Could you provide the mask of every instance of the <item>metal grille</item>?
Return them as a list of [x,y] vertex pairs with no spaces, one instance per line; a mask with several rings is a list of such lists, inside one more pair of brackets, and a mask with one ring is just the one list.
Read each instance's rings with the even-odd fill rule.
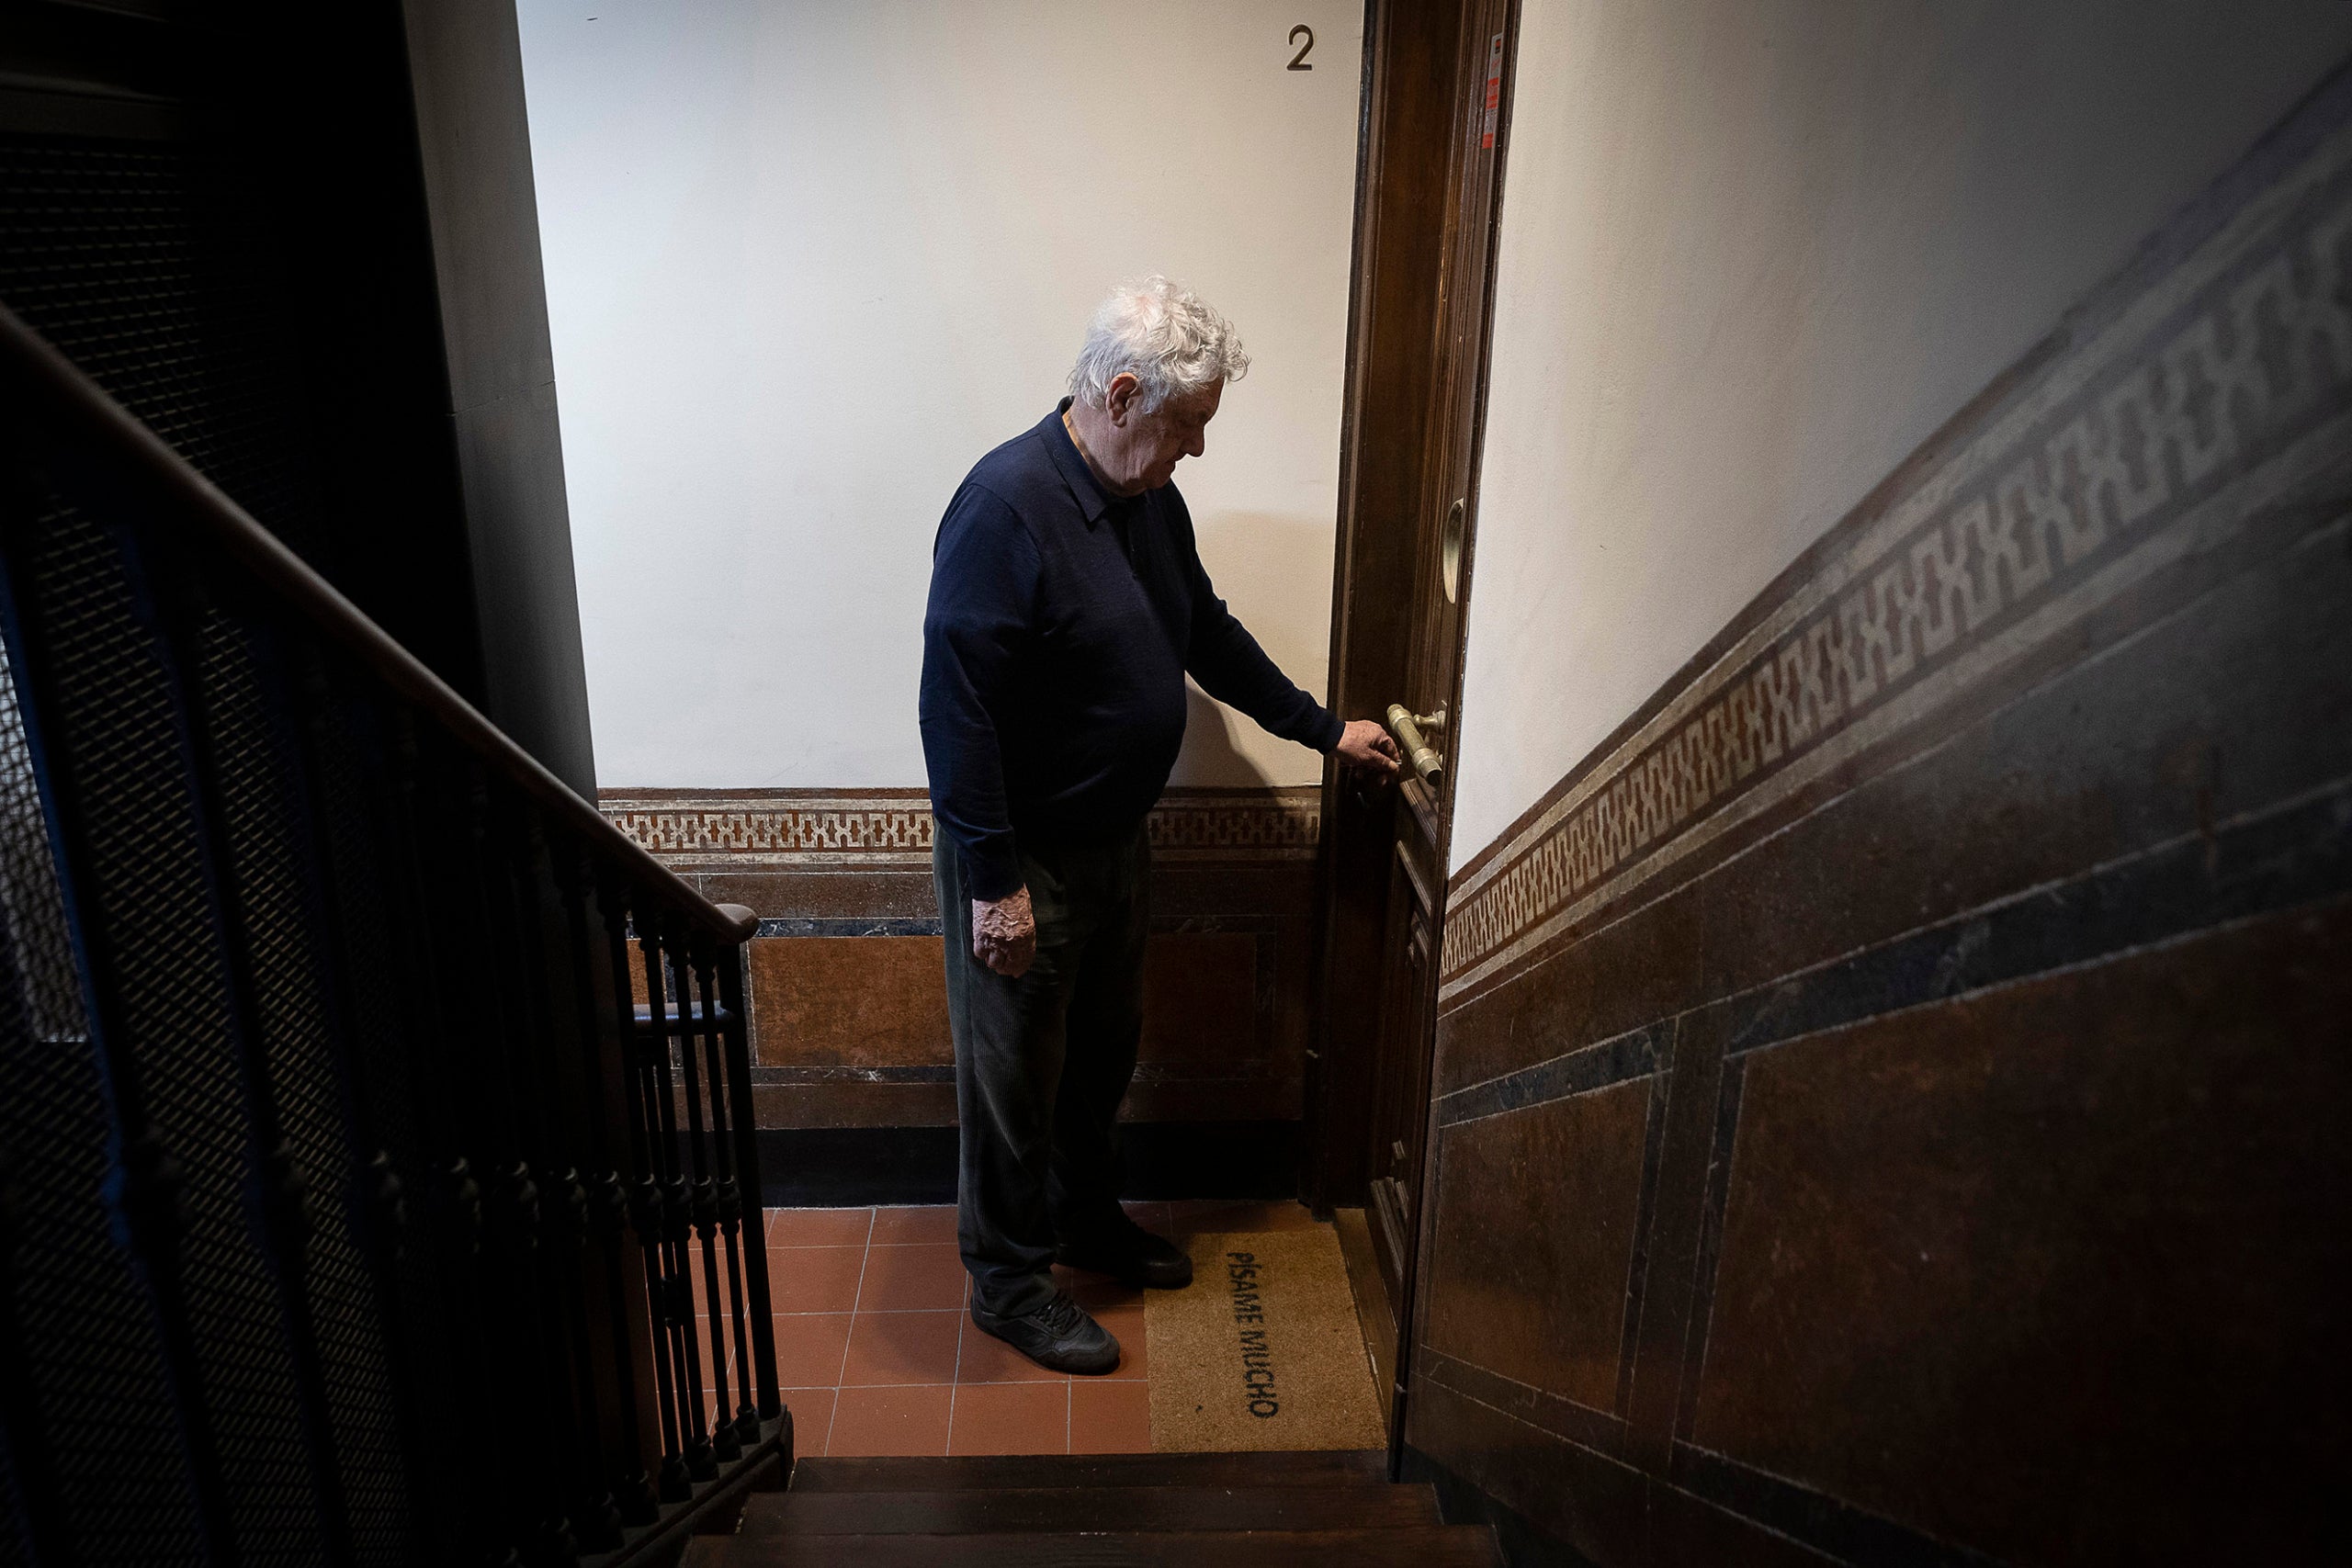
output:
[[[370,633],[315,582],[253,580],[220,545],[252,525],[185,479],[127,494],[93,480],[147,450],[129,416],[99,406],[15,320],[0,320],[0,393],[21,416],[0,429],[0,618],[18,661],[0,721],[0,1164],[40,1170],[28,1244],[0,1256],[0,1407],[23,1472],[0,1472],[0,1540],[17,1483],[45,1468],[66,1520],[28,1503],[21,1518],[91,1563],[180,1564],[211,1554],[236,1563],[550,1562],[605,1552],[784,1435],[763,1269],[752,1265],[734,1332],[752,1348],[758,1411],[713,1428],[684,1331],[689,1259],[707,1265],[738,1214],[729,1151],[757,1194],[738,922],[642,864],[586,805],[549,793],[526,757],[379,662]],[[0,299],[299,550],[315,515],[310,418],[283,402],[306,384],[273,333],[294,324],[238,255],[254,206],[195,153],[0,138]],[[722,1041],[732,1127],[667,1125],[676,1026],[631,1019],[623,931],[632,914],[719,978]],[[22,1394],[26,1362],[44,1368],[39,1399]],[[612,1266],[586,1296],[585,1258]]]
[[258,207],[229,169],[184,147],[0,136],[0,299],[297,552],[317,562],[333,542],[317,524],[321,510],[299,412],[287,399],[300,378],[286,372],[294,355],[265,296]]
[[88,1037],[84,1005],[12,669],[0,649],[0,920],[5,920],[6,973],[0,976],[0,1143],[9,1158],[19,1213],[14,1303],[24,1343],[40,1353],[26,1357],[67,1534],[87,1561],[167,1565],[199,1562],[193,1501],[148,1303],[113,1235],[102,1192],[109,1167],[108,1116]]
[[17,557],[31,567],[17,593],[51,656],[57,761],[79,803],[85,862],[76,891],[85,940],[103,952],[119,1008],[101,1049],[135,1077],[156,1135],[180,1164],[186,1219],[180,1254],[189,1322],[241,1558],[254,1563],[316,1562],[322,1549],[300,1408],[277,1301],[244,1209],[250,1132],[218,937],[216,890],[209,883],[169,670],[153,622],[153,602],[137,586],[125,548],[112,533],[62,507],[28,534]]
[[355,1235],[350,1202],[353,1172],[323,990],[332,974],[316,937],[323,910],[308,878],[310,829],[293,746],[270,716],[292,711],[282,689],[266,700],[256,643],[217,608],[207,607],[195,632],[199,706],[209,740],[209,768],[229,843],[235,922],[244,934],[254,993],[252,999],[277,1122],[307,1186],[311,1228],[305,1257],[305,1289],[321,1358],[333,1443],[357,1562],[391,1564],[404,1561],[408,1504],[389,1361],[378,1322],[374,1286]]

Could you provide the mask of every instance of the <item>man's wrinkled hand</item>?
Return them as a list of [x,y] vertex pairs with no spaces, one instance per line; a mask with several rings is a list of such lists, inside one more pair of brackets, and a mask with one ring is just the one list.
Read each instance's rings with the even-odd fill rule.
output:
[[1360,719],[1347,722],[1335,752],[1342,766],[1383,781],[1397,774],[1402,762],[1401,751],[1384,727],[1376,722]]
[[1030,893],[1025,886],[1006,897],[992,901],[972,900],[973,954],[995,973],[1016,978],[1025,973],[1035,961],[1036,950],[1035,925]]

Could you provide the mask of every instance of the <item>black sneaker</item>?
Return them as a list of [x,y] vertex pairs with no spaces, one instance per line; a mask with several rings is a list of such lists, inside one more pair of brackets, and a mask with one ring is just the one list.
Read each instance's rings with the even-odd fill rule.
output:
[[1057,1292],[1048,1303],[1018,1315],[990,1313],[975,1303],[969,1312],[975,1325],[1050,1371],[1095,1376],[1116,1369],[1121,1355],[1118,1340],[1065,1294]]
[[1142,1228],[1122,1214],[1119,1220],[1102,1229],[1058,1242],[1056,1261],[1071,1268],[1106,1275],[1131,1288],[1180,1289],[1190,1284],[1194,1273],[1188,1255],[1174,1244]]

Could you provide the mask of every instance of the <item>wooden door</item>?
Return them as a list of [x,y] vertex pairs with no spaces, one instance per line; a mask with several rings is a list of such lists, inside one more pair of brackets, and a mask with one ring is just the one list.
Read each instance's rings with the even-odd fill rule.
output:
[[[1421,56],[1442,52],[1445,113],[1426,115],[1418,148],[1398,145],[1407,117],[1392,113],[1366,180],[1364,227],[1379,231],[1359,244],[1357,361],[1351,367],[1347,505],[1335,689],[1351,714],[1400,712],[1439,763],[1434,770],[1378,792],[1346,786],[1326,818],[1335,829],[1325,987],[1327,1012],[1318,1152],[1327,1201],[1338,1207],[1350,1195],[1340,1147],[1353,1143],[1373,1261],[1385,1312],[1369,1326],[1380,1371],[1402,1406],[1402,1325],[1409,1321],[1452,798],[1451,757],[1467,592],[1509,48],[1516,0],[1460,0],[1434,28],[1427,7],[1413,8]],[[1387,108],[1416,45],[1401,15],[1374,28],[1374,115]],[[1411,461],[1374,469],[1370,443],[1408,438]],[[1427,278],[1418,294],[1368,270],[1419,264]],[[1352,1097],[1332,1080],[1352,1070],[1365,1081]],[[1366,302],[1387,305],[1389,320],[1367,321]],[[1363,1119],[1354,1131],[1338,1123],[1351,1109]],[[1396,428],[1412,401],[1409,434]],[[1364,601],[1384,596],[1387,615]]]

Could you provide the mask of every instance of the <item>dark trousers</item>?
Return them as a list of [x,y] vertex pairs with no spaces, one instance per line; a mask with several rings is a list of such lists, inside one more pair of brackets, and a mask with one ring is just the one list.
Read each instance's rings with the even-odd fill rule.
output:
[[1136,1065],[1141,1030],[1149,855],[1144,827],[1108,845],[1023,847],[1021,856],[1037,924],[1037,955],[1033,966],[1018,979],[998,975],[973,956],[970,904],[958,855],[946,833],[934,829],[934,875],[944,934],[946,987],[956,1066],[959,1137],[959,1242],[978,1304],[992,1312],[1025,1312],[1049,1300],[1056,1240],[1102,1224],[1115,1215],[1120,1180],[1116,1117]]

